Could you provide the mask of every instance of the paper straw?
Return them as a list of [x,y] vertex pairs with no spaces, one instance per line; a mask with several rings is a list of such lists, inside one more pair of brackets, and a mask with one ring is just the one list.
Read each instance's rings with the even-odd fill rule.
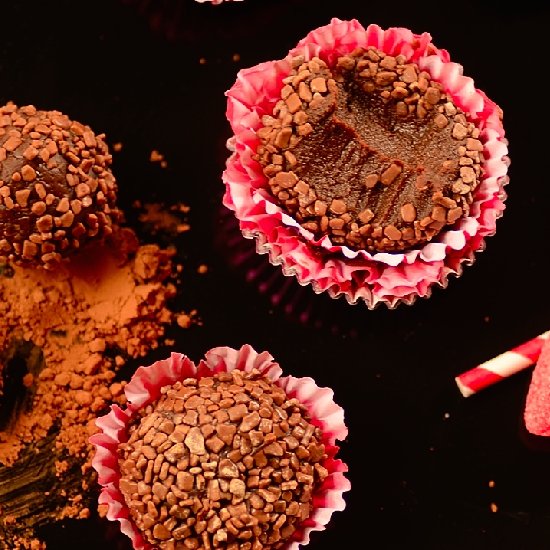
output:
[[527,341],[522,344],[491,359],[455,377],[455,381],[460,391],[464,397],[468,397],[478,392],[483,389],[496,383],[503,379],[523,370],[532,365],[538,360],[544,341],[550,338],[550,331],[547,331],[534,338]]

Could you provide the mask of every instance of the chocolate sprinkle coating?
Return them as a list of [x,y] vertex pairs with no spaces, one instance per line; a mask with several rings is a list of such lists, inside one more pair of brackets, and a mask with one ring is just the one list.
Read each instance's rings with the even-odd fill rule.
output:
[[332,69],[318,57],[306,62],[303,57],[293,58],[291,74],[283,80],[284,86],[272,116],[264,116],[257,134],[260,141],[256,156],[269,182],[269,189],[280,205],[317,238],[328,235],[334,244],[376,252],[399,251],[427,243],[445,227],[467,215],[482,174],[483,148],[479,130],[444,92],[441,85],[403,56],[391,56],[371,47],[357,50],[339,58]]
[[19,108],[11,102],[0,108],[0,261],[10,260],[14,263],[50,267],[78,248],[89,239],[109,235],[112,231],[112,225],[121,219],[121,212],[115,207],[117,186],[110,168],[112,160],[103,134],[97,135],[87,126],[71,120],[59,111],[41,111],[30,105]]
[[289,398],[281,388],[255,370],[249,373],[236,370],[199,379],[188,379],[163,389],[163,394],[157,402],[145,408],[130,428],[128,442],[119,446],[120,489],[128,505],[133,520],[149,543],[160,549],[201,549],[254,550],[282,548],[300,523],[310,516],[312,508],[312,493],[328,474],[321,463],[326,456],[319,429],[310,423],[307,411],[295,398]]

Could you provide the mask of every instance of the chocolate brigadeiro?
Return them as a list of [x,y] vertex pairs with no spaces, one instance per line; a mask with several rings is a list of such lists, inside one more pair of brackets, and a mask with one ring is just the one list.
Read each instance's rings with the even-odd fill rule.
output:
[[260,142],[257,152],[272,193],[283,207],[305,228],[318,238],[328,234],[332,242],[355,249],[384,252],[402,250],[428,242],[446,225],[451,225],[467,213],[482,173],[483,145],[479,139],[480,132],[444,92],[441,85],[403,55],[391,56],[373,47],[356,49],[348,55],[340,56],[332,70],[318,57],[305,62],[303,56],[292,58],[292,71],[287,77],[272,116],[264,116],[258,134]]
[[242,548],[242,543],[249,541],[251,549],[282,547],[296,529],[296,524],[310,516],[313,489],[328,476],[328,471],[319,463],[326,457],[324,445],[320,441],[320,430],[310,423],[306,410],[295,400],[288,399],[284,391],[254,371],[243,376],[239,370],[197,380],[192,378],[168,388],[159,400],[145,409],[141,421],[130,427],[128,442],[121,446],[121,479],[119,484],[135,522],[150,543],[161,548],[174,548],[177,541],[185,541],[185,548],[212,547]]
[[[94,463],[104,488],[100,501],[110,505],[109,519],[119,519],[124,532],[130,536],[135,548],[252,550],[288,548],[308,540],[307,533],[313,529],[323,529],[333,511],[345,507],[341,494],[350,487],[343,474],[348,469],[335,457],[335,440],[344,438],[347,432],[343,422],[343,410],[332,401],[332,391],[316,387],[311,379],[279,378],[280,370],[267,353],[258,354],[248,345],[239,350],[216,347],[196,369],[185,356],[173,353],[171,359],[140,369],[125,390],[131,406],[125,412],[117,408],[96,423],[104,432],[91,438],[98,450]],[[160,396],[142,405],[137,404],[149,392]],[[325,513],[317,514],[318,508],[325,508]]]
[[434,45],[428,33],[416,34],[401,26],[384,29],[374,24],[363,27],[359,21],[334,19],[308,33],[284,59],[268,61],[240,71],[229,91],[226,115],[234,133],[226,144],[231,152],[222,177],[225,185],[224,205],[235,213],[243,236],[256,239],[256,251],[269,254],[269,261],[318,293],[327,292],[331,298],[344,297],[351,305],[363,301],[370,310],[382,303],[390,308],[430,296],[434,286],[446,287],[450,276],[459,276],[485,246],[485,238],[496,233],[496,220],[503,214],[509,161],[501,109],[474,85],[473,79],[463,75],[463,67],[450,59],[449,52]]
[[11,102],[0,108],[0,261],[10,260],[14,263],[50,267],[72,252],[80,248],[88,239],[110,235],[113,223],[120,219],[120,213],[115,206],[117,186],[110,168],[112,160],[103,134],[96,135],[89,126],[73,121],[59,111],[41,111],[31,105],[19,107]]

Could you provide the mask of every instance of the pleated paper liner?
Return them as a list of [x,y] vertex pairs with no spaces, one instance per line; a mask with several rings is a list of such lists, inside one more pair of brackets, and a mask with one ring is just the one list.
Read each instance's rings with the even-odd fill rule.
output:
[[90,439],[96,449],[93,465],[98,473],[98,480],[101,487],[100,503],[108,506],[107,519],[120,523],[120,530],[130,538],[134,549],[152,550],[152,546],[146,541],[133,521],[125,500],[119,488],[120,477],[118,447],[127,440],[129,426],[143,408],[154,402],[160,397],[162,388],[191,377],[202,378],[221,372],[230,372],[236,369],[246,372],[257,371],[283,389],[289,398],[295,397],[307,410],[314,425],[320,427],[327,457],[322,462],[322,466],[327,469],[328,475],[314,491],[312,501],[313,509],[308,518],[300,524],[285,546],[285,550],[295,550],[309,542],[311,531],[324,531],[334,512],[344,510],[345,506],[344,493],[350,489],[350,484],[345,475],[348,467],[336,457],[338,450],[337,442],[347,438],[347,429],[344,422],[344,410],[334,402],[332,389],[318,387],[312,378],[284,376],[280,367],[268,352],[257,353],[250,345],[244,345],[239,349],[223,347],[211,349],[197,365],[184,355],[176,353],[147,367],[140,367],[125,388],[128,404],[125,409],[113,405],[110,412],[96,421],[101,431]]
[[[462,75],[462,66],[450,61],[449,53],[432,45],[430,34],[417,35],[404,28],[382,29],[374,24],[364,28],[357,20],[343,21],[334,18],[330,23],[309,33],[284,60],[270,61],[240,71],[234,84],[226,94],[228,98],[227,117],[235,134],[227,141],[230,154],[223,176],[225,187],[224,204],[234,212],[244,236],[255,239],[258,253],[267,255],[272,265],[278,265],[284,274],[295,277],[301,285],[310,285],[315,293],[326,293],[333,298],[343,297],[350,305],[362,302],[371,310],[381,304],[391,309],[401,304],[413,304],[419,297],[428,298],[434,286],[447,287],[450,276],[460,277],[464,267],[474,262],[476,253],[484,249],[486,237],[494,235],[497,221],[504,211],[505,191],[509,161],[500,108],[481,91],[475,88],[472,79]],[[332,244],[327,237],[317,241],[312,234],[302,228],[274,202],[267,190],[268,184],[258,162],[253,159],[258,143],[257,132],[263,115],[270,114],[279,97],[283,79],[290,73],[290,58],[301,55],[306,59],[318,56],[330,65],[339,57],[358,48],[375,47],[391,55],[401,54],[431,75],[477,127],[484,146],[483,177],[475,190],[469,214],[461,218],[431,242],[421,247],[398,253],[370,253]]]

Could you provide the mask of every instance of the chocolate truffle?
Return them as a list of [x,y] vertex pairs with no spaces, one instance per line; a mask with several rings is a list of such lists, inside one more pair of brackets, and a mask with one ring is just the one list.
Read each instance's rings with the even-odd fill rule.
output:
[[59,111],[40,111],[31,105],[19,107],[11,102],[0,108],[0,260],[8,260],[15,263],[50,267],[85,243],[88,239],[105,236],[111,233],[113,224],[121,217],[115,205],[117,186],[110,168],[112,160],[103,134],[97,135],[86,125],[73,121]]
[[485,239],[496,233],[496,222],[504,212],[510,160],[502,119],[503,111],[465,74],[461,65],[451,60],[449,52],[434,45],[429,33],[416,34],[403,27],[382,28],[374,24],[365,27],[358,21],[333,18],[329,24],[311,30],[285,57],[242,69],[227,94],[226,114],[233,132],[226,145],[231,153],[222,176],[225,187],[223,204],[236,214],[243,237],[256,239],[256,252],[269,255],[269,261],[304,286],[310,285],[316,293],[327,292],[331,298],[343,297],[351,304],[363,302],[372,310],[381,303],[392,309],[401,304],[412,304],[420,297],[428,298],[436,286],[447,288],[451,276],[459,277],[485,246]]
[[249,372],[234,370],[200,378],[189,378],[164,388],[159,399],[141,410],[128,429],[128,441],[119,446],[120,489],[129,508],[131,517],[147,542],[159,549],[189,548],[272,549],[284,547],[301,522],[310,516],[313,504],[311,495],[329,474],[321,462],[327,457],[320,429],[311,423],[307,409],[295,398],[290,398],[285,391],[254,368]]
[[375,252],[401,251],[429,242],[444,227],[467,215],[482,174],[483,145],[479,138],[480,132],[444,91],[442,86],[403,55],[388,55],[374,47],[358,48],[349,54],[338,57],[332,69],[318,57],[306,62],[302,56],[293,57],[291,74],[283,80],[284,86],[271,116],[263,116],[263,126],[256,132],[260,140],[257,157],[269,182],[269,189],[282,207],[317,238],[328,235],[334,244]]

